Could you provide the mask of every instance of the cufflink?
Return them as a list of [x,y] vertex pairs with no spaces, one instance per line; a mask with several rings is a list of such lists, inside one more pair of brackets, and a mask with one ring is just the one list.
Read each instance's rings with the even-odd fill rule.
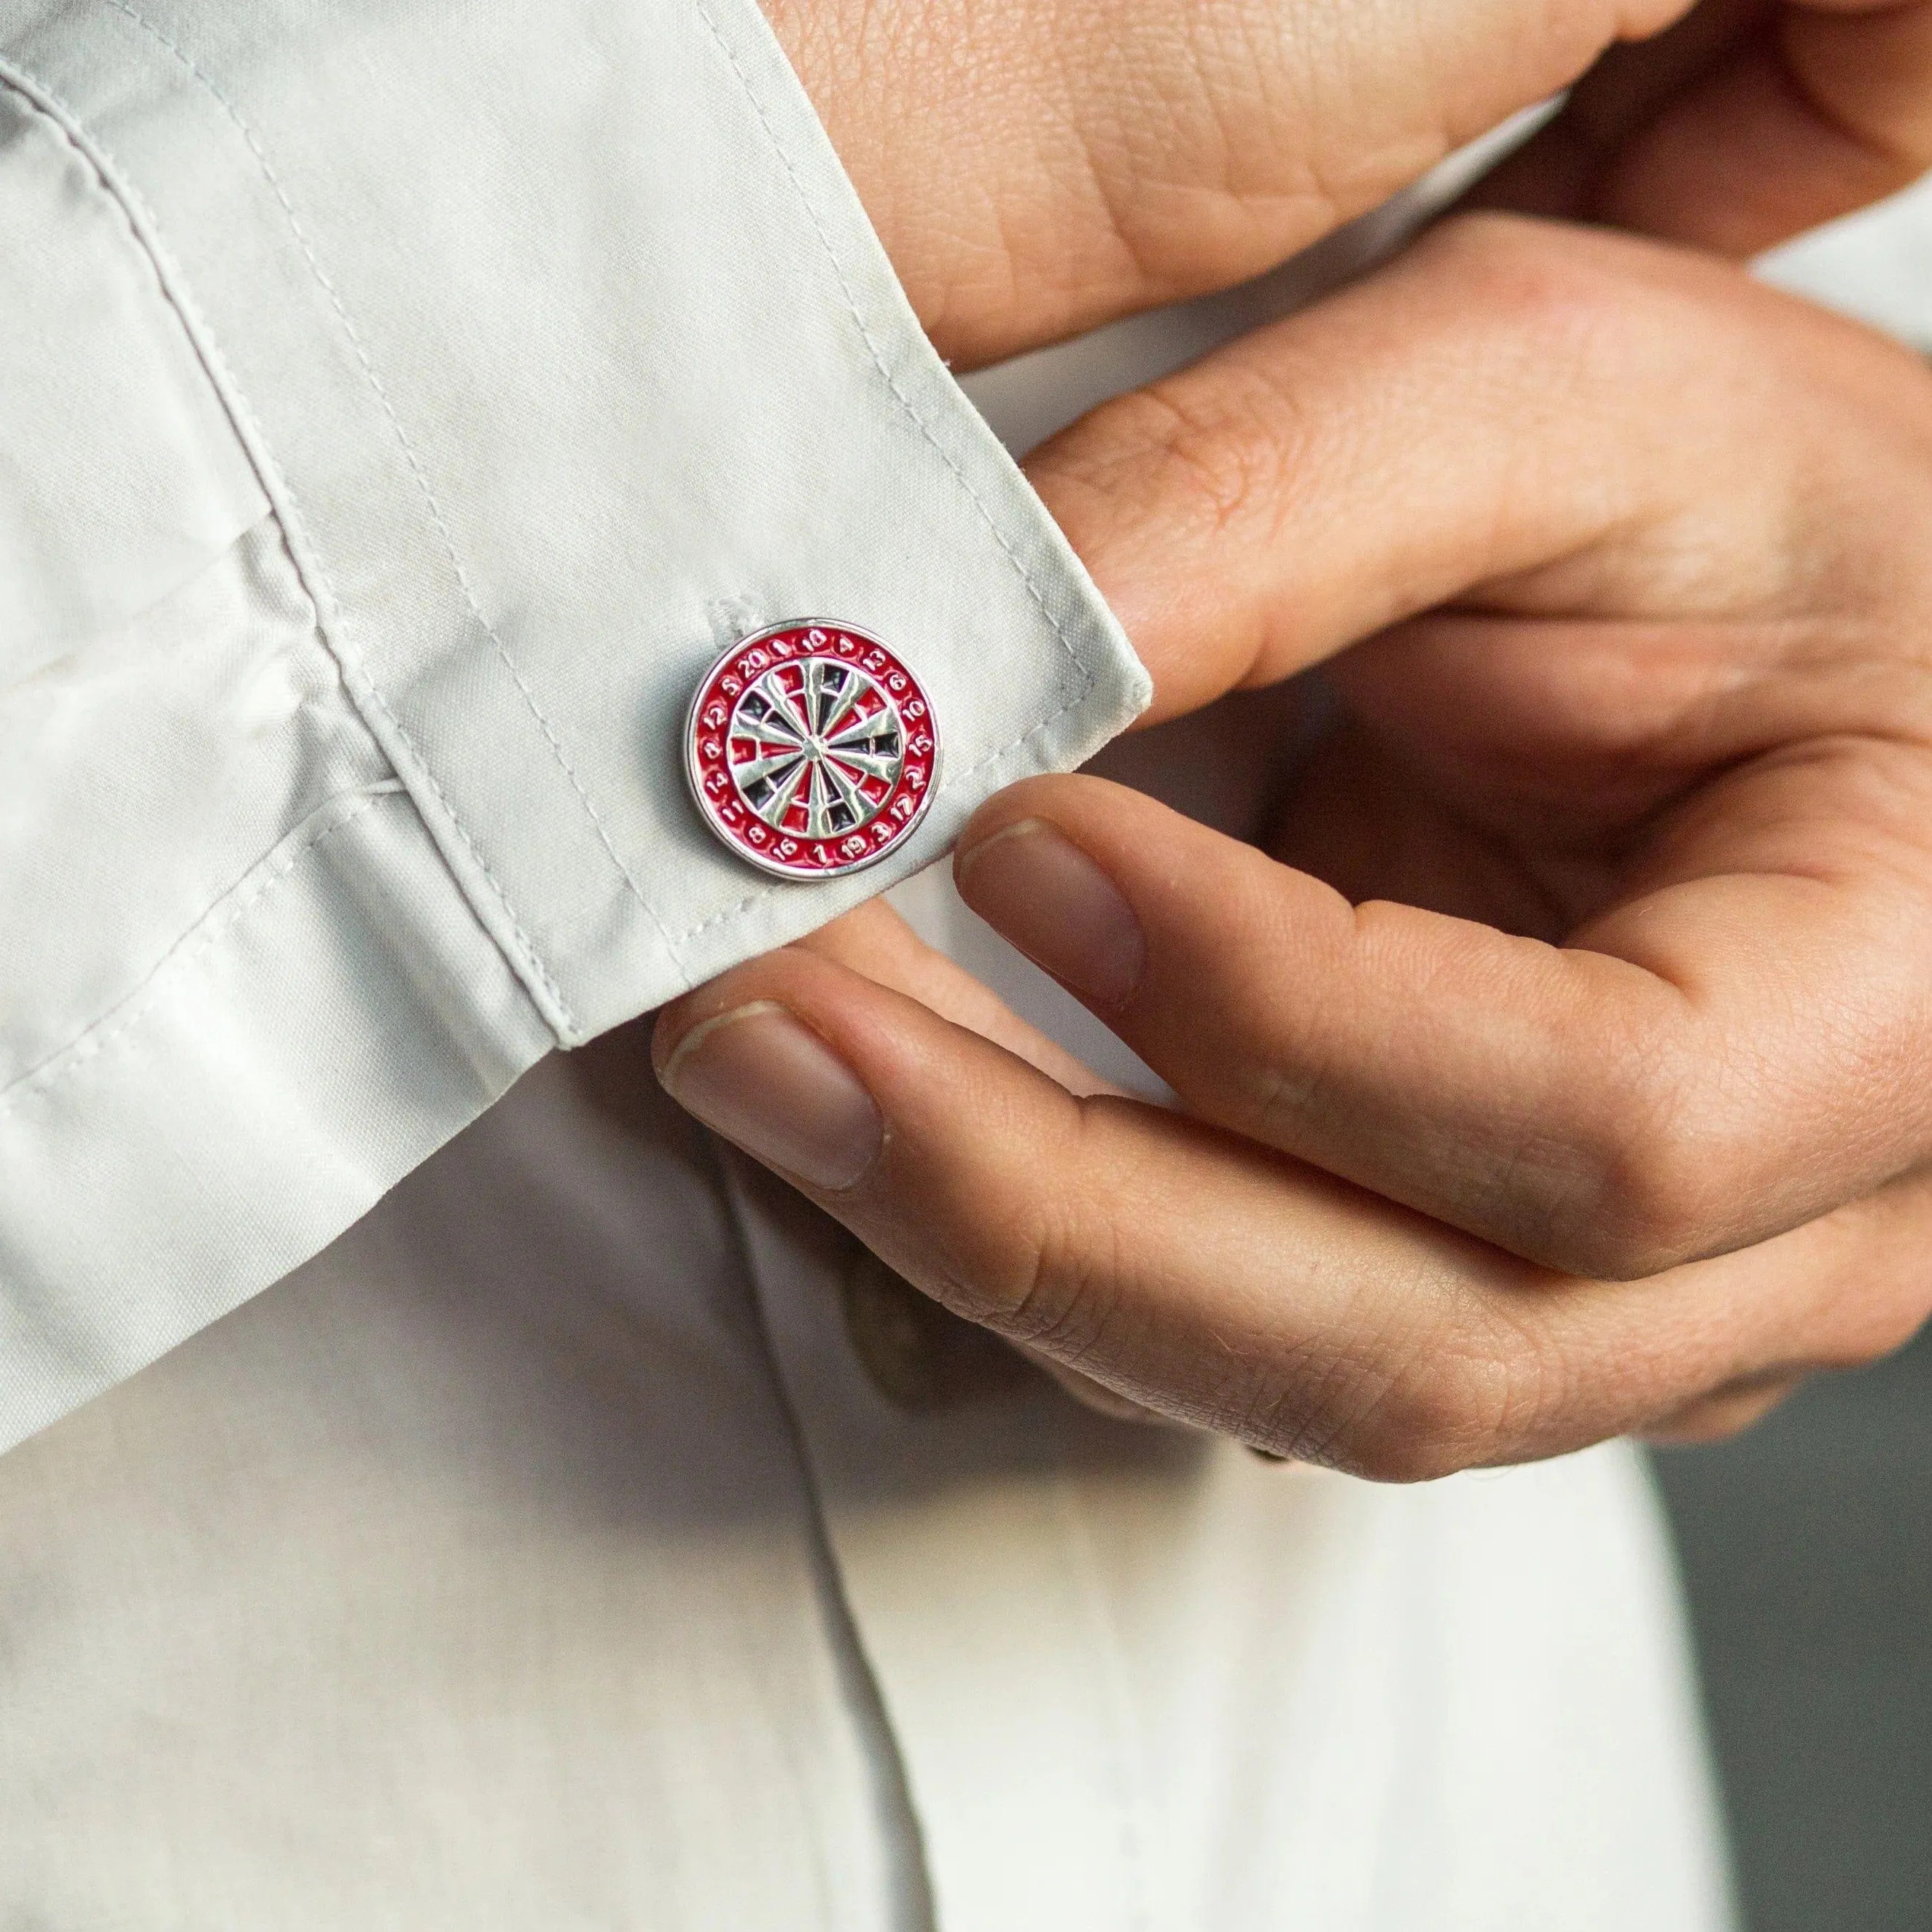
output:
[[940,744],[930,702],[916,679],[897,655],[862,630],[824,620],[786,622],[743,639],[721,656],[701,679],[686,719],[684,760],[691,792],[706,823],[728,848],[751,866],[782,878],[808,880],[842,875],[878,862],[912,833],[930,803],[939,772]]
[[853,1353],[874,1390],[894,1408],[914,1414],[937,1412],[1050,1388],[1047,1378],[1001,1339],[953,1314],[913,1287],[880,1260],[862,1249],[839,1285],[847,1336]]

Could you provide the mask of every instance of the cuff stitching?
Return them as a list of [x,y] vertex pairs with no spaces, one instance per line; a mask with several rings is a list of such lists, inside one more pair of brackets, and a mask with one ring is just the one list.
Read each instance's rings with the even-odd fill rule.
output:
[[[831,266],[842,298],[878,374],[904,415],[944,464],[994,538],[1049,628],[1079,680],[1078,688],[1059,709],[1011,743],[989,752],[964,774],[968,781],[983,770],[1041,737],[1083,702],[1095,686],[1096,674],[1070,640],[1060,617],[1052,610],[1032,572],[955,457],[945,448],[893,373],[860,306],[839,255],[797,167],[738,56],[718,26],[705,0],[692,0],[696,10],[728,64],[782,166]],[[740,900],[676,936],[673,950],[771,898],[776,888],[767,888]]]
[[388,798],[404,794],[400,780],[392,780],[358,793],[342,796],[317,808],[303,830],[268,868],[244,880],[170,946],[138,986],[110,1011],[46,1058],[0,1088],[0,1115],[16,1112],[24,1099],[44,1094],[135,1030],[154,1010],[158,986],[191,965],[262,904],[304,860]]
[[[954,456],[944,447],[892,373],[860,307],[846,274],[844,266],[785,143],[779,134],[735,50],[724,35],[705,0],[692,0],[696,10],[725,58],[784,170],[832,268],[842,298],[880,376],[904,415],[941,460],[986,524],[1083,682],[1082,698],[1094,683],[1094,674],[1070,643],[1060,620],[1051,609],[1034,577]],[[110,0],[110,4],[122,5],[124,0]]]
[[[91,132],[82,142],[78,113],[52,86],[8,62],[0,62],[0,82],[44,116],[93,170],[104,191],[117,201],[155,267],[164,290],[180,313],[256,466],[317,608],[319,628],[341,664],[346,686],[358,704],[374,704],[388,725],[392,760],[412,771],[435,797],[477,870],[493,890],[510,932],[513,969],[546,995],[546,1016],[566,1046],[586,1037],[559,985],[519,920],[512,900],[410,732],[344,640],[342,612],[329,574],[307,532],[306,521],[292,488],[272,459],[266,438],[209,325],[160,240],[160,224],[104,142]],[[184,54],[119,0],[106,2],[154,34],[220,101],[222,98]]]
[[[604,819],[566,753],[560,734],[498,630],[482,610],[430,480],[337,289],[323,268],[259,136],[234,104],[195,60],[128,0],[104,0],[159,44],[212,98],[238,130],[282,210],[309,270],[330,304],[421,492],[465,603],[507,670],[592,824],[600,844],[634,901],[652,922],[668,947],[673,944],[664,923],[616,850]],[[447,812],[452,808],[440,787],[436,795]],[[385,700],[383,711],[396,723],[394,713]]]

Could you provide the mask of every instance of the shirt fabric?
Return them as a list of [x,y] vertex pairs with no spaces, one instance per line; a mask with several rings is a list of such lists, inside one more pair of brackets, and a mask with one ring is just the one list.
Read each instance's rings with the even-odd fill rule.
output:
[[[1144,705],[1148,680],[1070,552],[920,333],[802,92],[750,0],[233,0],[0,1],[0,353],[10,415],[0,497],[1,902],[33,937],[0,954],[0,1444],[54,1419],[308,1258],[553,1046],[575,1046],[929,863],[1000,784],[1084,758]],[[889,638],[928,688],[946,740],[946,772],[921,830],[866,875],[802,886],[753,875],[699,824],[685,795],[677,730],[699,672],[737,636],[802,616],[830,616]]]
[[[1725,1888],[1667,1559],[1640,1466],[1624,1448],[1401,1492],[1264,1463],[1223,1443],[1104,1420],[886,1274],[830,1222],[688,1124],[656,1093],[636,1013],[930,861],[992,788],[1086,757],[1144,702],[1145,679],[1064,544],[919,332],[801,93],[749,0],[0,2],[0,1924],[68,1928],[856,1928],[856,1931],[1718,1928]],[[872,628],[914,664],[949,741],[944,793],[907,852],[856,881],[763,882],[708,839],[684,800],[676,731],[697,674],[734,637],[809,613]],[[974,393],[1016,447],[1081,406],[1298,298],[1400,227],[1398,210],[1262,286],[988,374]],[[925,929],[1096,1062],[1120,1049],[925,874],[899,896]],[[1166,739],[1169,789],[1198,782],[1185,734]]]

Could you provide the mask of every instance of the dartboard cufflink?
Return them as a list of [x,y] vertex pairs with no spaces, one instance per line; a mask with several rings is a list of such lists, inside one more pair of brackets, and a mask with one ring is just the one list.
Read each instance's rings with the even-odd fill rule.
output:
[[904,842],[920,822],[938,787],[940,738],[929,697],[902,658],[862,628],[812,619],[776,626],[741,640],[716,661],[700,682],[687,718],[684,749],[687,778],[701,817],[720,840],[746,862],[781,878],[806,881],[844,875],[878,862]]

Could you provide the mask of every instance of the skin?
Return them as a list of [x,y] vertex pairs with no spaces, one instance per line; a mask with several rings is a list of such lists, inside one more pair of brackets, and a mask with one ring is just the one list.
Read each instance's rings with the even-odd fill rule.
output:
[[1767,0],[1706,0],[1680,23],[1647,45],[1612,49],[1580,86],[1558,122],[1485,187],[1485,203],[1601,222],[1703,247],[1739,260],[1906,185],[1932,162],[1932,8],[1856,0],[1812,0],[1797,7]]
[[1366,282],[1089,417],[1036,454],[1030,474],[1136,639],[1168,716],[1326,663],[1342,715],[1261,850],[1093,777],[1032,781],[983,807],[955,859],[962,893],[1147,1058],[1180,1096],[1170,1111],[1106,1092],[876,907],[696,992],[660,1016],[655,1053],[671,1090],[712,1117],[748,1009],[855,1082],[852,1172],[830,1184],[775,1164],[909,1279],[952,1306],[1142,1408],[1372,1476],[1401,1480],[1559,1453],[1621,1432],[1708,1435],[1748,1421],[1798,1374],[1864,1361],[1904,1341],[1932,1304],[1932,376],[1903,350],[1690,252],[1537,221],[1464,217]]
[[1469,139],[1584,77],[1570,107],[1490,192],[1505,203],[1628,226],[1740,256],[1901,187],[1932,162],[1932,0],[926,0],[916,8],[862,0],[766,0],[766,8],[928,331],[947,358],[967,368],[1068,335],[1127,312],[1224,287],[1263,272],[1382,200]]

